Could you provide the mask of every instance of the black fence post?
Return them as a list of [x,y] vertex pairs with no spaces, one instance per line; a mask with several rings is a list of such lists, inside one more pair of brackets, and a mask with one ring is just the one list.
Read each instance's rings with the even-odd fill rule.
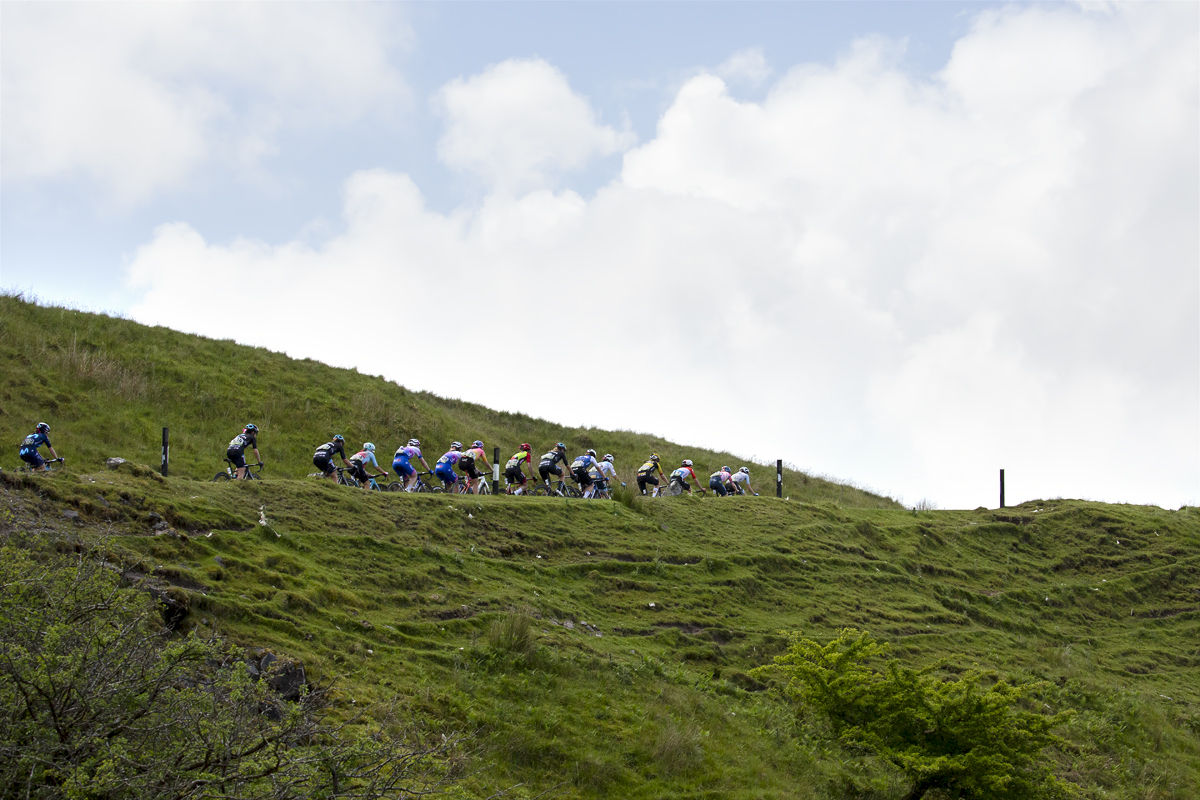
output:
[[780,458],[777,462],[777,473],[776,478],[777,498],[782,498],[783,462]]
[[169,428],[165,426],[162,430],[162,443],[161,466],[161,474],[164,478],[168,476],[169,450]]
[[1000,495],[999,508],[1005,508],[1005,470],[1001,468],[999,472],[1000,488]]
[[500,448],[497,446],[494,447],[493,472],[492,491],[493,495],[499,494],[499,480],[500,468],[499,464]]

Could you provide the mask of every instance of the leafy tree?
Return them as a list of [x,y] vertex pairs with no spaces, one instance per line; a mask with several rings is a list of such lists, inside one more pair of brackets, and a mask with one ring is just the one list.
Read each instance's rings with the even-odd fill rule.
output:
[[390,719],[333,724],[323,714],[328,693],[320,689],[305,693],[299,702],[283,702],[264,680],[255,680],[242,657],[217,643],[170,636],[160,625],[154,604],[145,593],[121,585],[119,572],[104,562],[100,551],[82,546],[63,555],[20,540],[16,534],[0,538],[0,798],[63,798],[68,800],[230,798],[360,798],[413,797],[434,792],[449,782],[456,737],[442,738],[427,746],[409,746],[391,734]]
[[942,680],[933,675],[934,666],[920,671],[903,667],[895,658],[882,658],[888,647],[856,629],[844,629],[825,647],[809,639],[799,639],[770,665],[754,670],[758,676],[781,675],[785,680],[781,688],[784,694],[828,721],[834,734],[847,746],[868,750],[896,767],[911,783],[904,800],[919,800],[937,789],[944,796],[969,800],[1028,800],[1069,797],[1071,787],[1056,778],[1041,755],[1045,748],[1062,741],[1050,732],[1069,716],[1069,712],[1048,716],[1021,709],[1020,701],[1036,687],[1030,684],[1013,685],[1001,680],[984,687],[985,673],[972,669],[957,679]]

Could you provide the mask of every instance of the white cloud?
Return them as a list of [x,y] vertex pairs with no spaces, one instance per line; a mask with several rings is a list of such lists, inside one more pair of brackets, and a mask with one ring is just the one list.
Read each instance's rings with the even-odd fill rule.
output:
[[771,76],[773,70],[767,63],[762,47],[756,47],[738,51],[715,69],[716,74],[728,81],[736,81],[741,80],[757,86]]
[[[608,148],[586,105],[550,67],[533,62],[509,63],[520,81],[494,70],[448,87],[451,162],[485,176],[499,188],[478,204],[447,215],[430,211],[410,178],[375,170],[354,175],[347,185],[346,231],[320,246],[208,243],[186,225],[165,226],[134,257],[131,275],[147,292],[136,318],[220,336],[239,325],[251,342],[386,374],[411,386],[560,420],[655,431],[678,439],[776,457],[946,507],[995,504],[995,469],[1007,468],[1010,500],[1071,495],[1171,505],[1198,499],[1200,426],[1200,186],[1197,159],[1197,6],[1153,4],[1096,13],[1065,7],[1025,7],[979,18],[936,82],[917,84],[895,67],[892,45],[865,39],[831,67],[799,65],[778,80],[762,103],[735,102],[716,75],[700,75],[683,85],[652,140],[626,154],[622,175],[590,198],[545,188],[556,173]],[[329,297],[345,297],[398,336],[350,352],[297,309],[323,308]],[[522,133],[507,86],[541,85],[578,124],[555,115]],[[249,282],[268,298],[247,315],[229,303],[230,286]],[[524,135],[553,156],[546,160],[523,148]],[[395,349],[410,334],[419,347]]]
[[633,134],[600,124],[587,99],[573,92],[564,74],[541,59],[512,59],[491,67],[482,74],[450,82],[437,93],[435,102],[447,125],[438,145],[439,156],[449,167],[476,175],[492,188],[507,193],[534,188],[552,188],[559,174],[583,168],[591,158],[620,152],[633,144]]
[[4,5],[2,73],[4,180],[68,178],[84,174],[121,202],[135,202],[177,185],[214,159],[249,168],[275,152],[279,131],[291,127],[336,128],[353,124],[366,115],[389,115],[409,98],[404,82],[388,61],[387,47],[408,33],[388,7],[359,6],[197,3],[127,4],[71,3],[8,3]]

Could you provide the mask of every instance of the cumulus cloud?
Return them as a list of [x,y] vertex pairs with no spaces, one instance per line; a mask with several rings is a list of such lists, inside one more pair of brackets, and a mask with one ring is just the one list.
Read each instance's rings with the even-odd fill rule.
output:
[[[130,276],[147,294],[135,317],[217,336],[239,325],[255,343],[388,375],[411,386],[561,420],[653,431],[698,444],[725,446],[857,480],[907,498],[958,507],[995,503],[996,468],[1008,469],[1009,499],[1066,496],[1173,504],[1196,501],[1200,402],[1200,187],[1197,180],[1197,7],[1156,3],[1102,10],[1033,6],[980,15],[935,80],[918,83],[896,67],[892,44],[864,39],[833,65],[797,65],[776,81],[762,103],[737,102],[717,74],[700,74],[682,86],[651,140],[625,154],[622,173],[589,199],[549,186],[553,174],[615,145],[552,67],[514,61],[446,88],[448,130],[442,157],[491,181],[496,191],[453,214],[430,211],[410,177],[379,171],[356,173],[346,185],[345,232],[319,245],[207,242],[185,224],[166,225],[134,255]],[[380,303],[374,319],[417,347],[378,342],[351,354],[295,309],[320,308],[329,296],[345,296],[358,281]],[[491,83],[550,86],[577,124],[552,119],[523,130],[507,100],[488,106]],[[227,302],[234,274],[269,296],[248,316]],[[550,160],[523,148],[522,135],[534,137]]]
[[588,100],[572,90],[564,74],[541,59],[512,59],[490,67],[484,73],[450,82],[438,92],[434,102],[445,120],[445,131],[438,144],[438,156],[451,168],[477,176],[490,188],[504,192],[553,187],[560,174],[582,168],[595,156],[604,156],[625,150],[634,143],[634,135],[600,124]]
[[762,47],[756,47],[738,51],[715,69],[716,74],[727,81],[744,81],[752,85],[758,85],[771,76],[772,70],[767,62]]
[[387,47],[407,35],[405,27],[386,7],[360,6],[193,3],[133,4],[65,3],[6,3],[2,39],[3,160],[5,180],[70,178],[83,174],[120,202],[136,202],[180,183],[214,158],[244,169],[275,153],[279,131],[295,126],[323,128],[350,125],[381,108],[389,113],[409,100],[405,82],[388,62]]

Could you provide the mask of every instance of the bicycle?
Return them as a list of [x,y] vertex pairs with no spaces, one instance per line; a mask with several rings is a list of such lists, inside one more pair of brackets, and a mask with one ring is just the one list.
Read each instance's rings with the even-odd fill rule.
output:
[[22,462],[25,466],[18,468],[17,472],[22,473],[38,474],[44,472],[51,472],[55,470],[50,469],[49,465],[55,463],[60,463],[64,462],[64,458],[60,457],[55,459],[46,459],[42,462],[47,466],[45,470],[39,468],[35,469],[27,465],[26,462]]
[[[672,478],[669,482],[667,486],[656,486],[652,496],[655,497],[663,497],[678,496],[685,491],[682,484],[678,479]],[[698,492],[703,496],[707,492],[706,488],[697,486],[694,491]]]
[[417,479],[411,489],[405,489],[403,482],[394,482],[388,485],[388,490],[395,492],[407,491],[415,493],[439,493],[443,491],[441,487],[425,483],[422,478],[423,475],[433,476],[433,472],[416,472]]
[[[227,481],[236,479],[236,467],[233,461],[227,458],[226,461],[229,465],[223,472],[218,472],[211,481],[213,482]],[[261,461],[255,464],[247,464],[242,480],[262,480],[261,475],[253,472],[251,468],[257,467],[260,474],[265,464]]]
[[582,498],[582,493],[578,488],[566,485],[565,481],[560,479],[555,485],[548,482],[544,482],[533,489],[534,496],[543,496],[573,498]]

